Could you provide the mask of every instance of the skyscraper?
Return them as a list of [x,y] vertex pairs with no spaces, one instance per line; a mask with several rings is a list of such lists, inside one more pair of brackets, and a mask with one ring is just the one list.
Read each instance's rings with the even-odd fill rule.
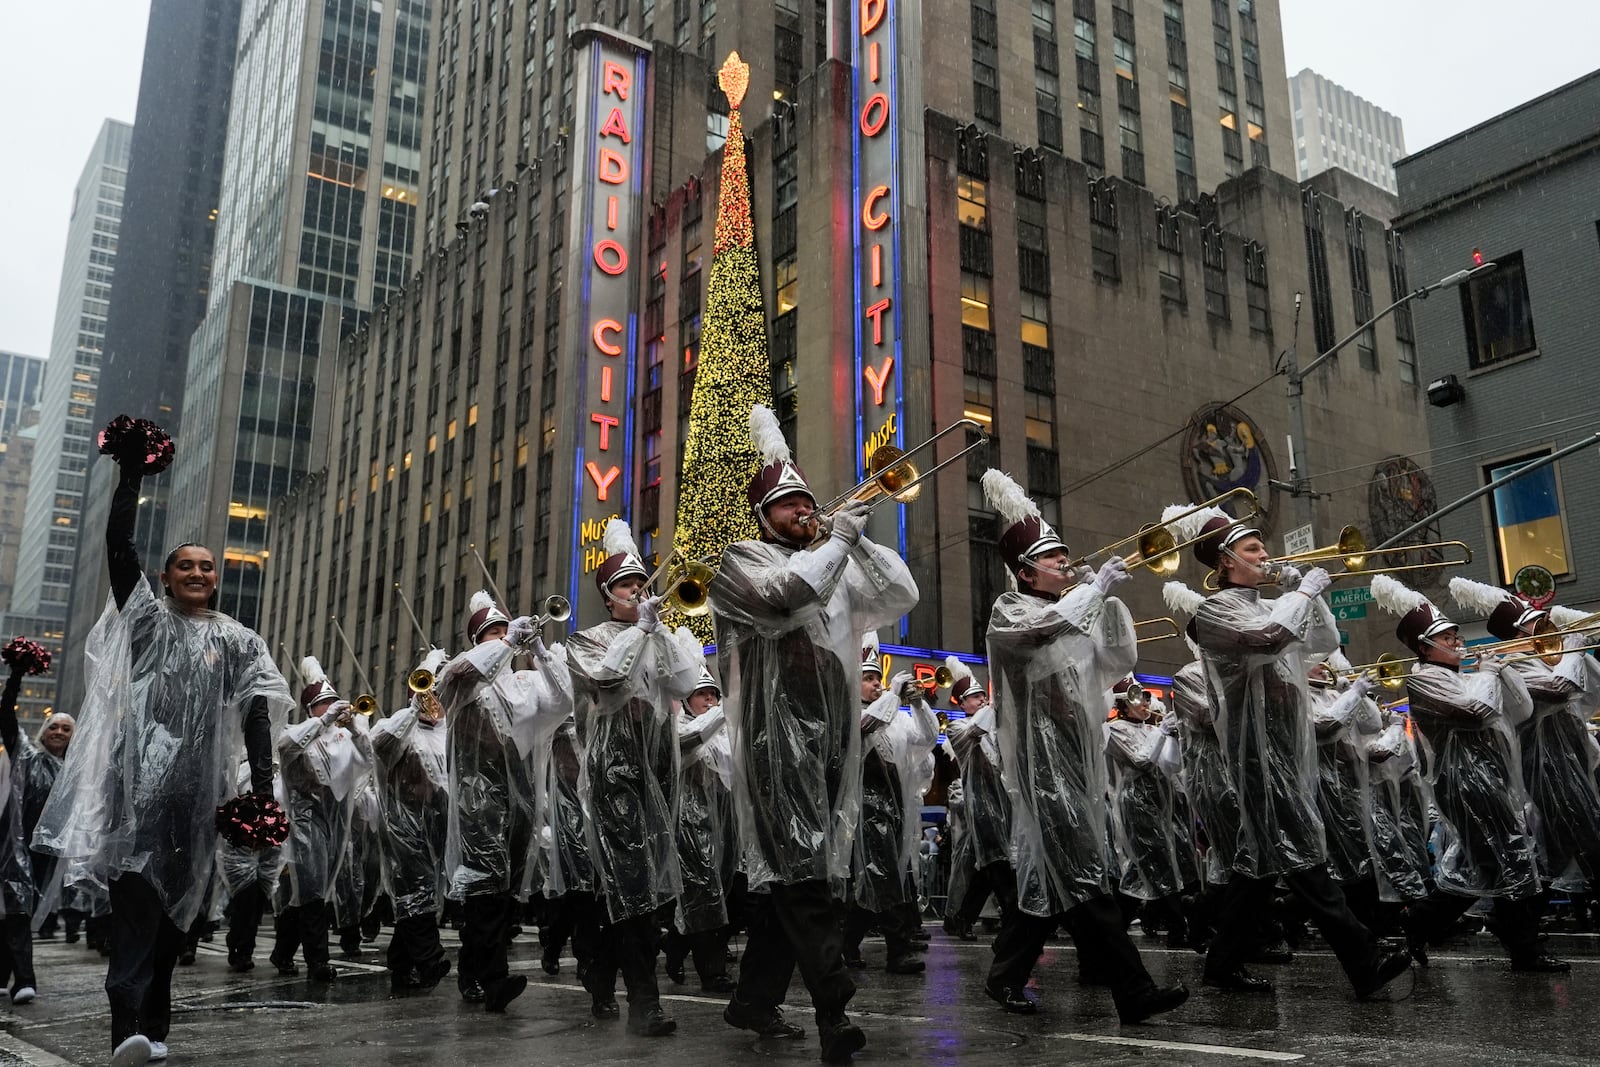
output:
[[[240,4],[239,0],[152,0],[150,11],[124,200],[119,281],[111,297],[95,424],[98,428],[120,413],[154,419],[182,442],[182,395],[189,340],[206,311]],[[89,534],[79,541],[65,651],[66,663],[80,663],[84,640],[104,606],[109,589],[102,536],[118,471],[112,460],[91,462],[81,524]],[[158,566],[166,550],[166,518],[171,475],[147,478],[134,541],[147,568]],[[61,672],[60,704],[71,709],[82,703],[82,671]]]
[[247,624],[254,624],[269,503],[306,472],[313,445],[329,428],[326,391],[334,340],[360,323],[360,313],[398,289],[408,275],[420,190],[423,95],[431,8],[425,0],[377,4],[364,0],[248,0],[241,16],[207,314],[190,343],[183,399],[183,436],[170,477],[174,488],[168,519],[168,537],[201,541],[221,554],[220,607]]
[[1392,114],[1307,68],[1289,80],[1298,178],[1305,180],[1328,169],[1339,168],[1393,194],[1399,193],[1393,164],[1406,154],[1402,121]]
[[26,412],[38,403],[45,370],[47,364],[45,358],[0,351],[0,441],[6,439],[22,420]]
[[0,617],[9,611],[16,569],[19,544],[35,445],[37,441],[38,408],[29,409],[15,427],[0,442]]

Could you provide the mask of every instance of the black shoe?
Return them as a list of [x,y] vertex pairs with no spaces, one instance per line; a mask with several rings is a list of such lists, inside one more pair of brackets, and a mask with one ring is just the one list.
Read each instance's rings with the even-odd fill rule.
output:
[[561,966],[559,952],[555,950],[548,950],[542,955],[541,967],[545,974],[553,976],[560,973]]
[[1001,984],[992,981],[985,984],[985,993],[1008,1012],[1021,1015],[1036,1015],[1040,1009],[1037,999],[1023,986],[1008,988]]
[[918,943],[927,944],[931,942],[931,936],[928,932],[925,927],[918,926],[907,935],[909,940]]
[[430,991],[436,987],[442,979],[450,973],[451,963],[447,958],[441,957],[434,965],[418,968],[419,987],[421,991]]
[[613,1019],[618,1017],[620,1013],[619,1007],[614,997],[592,997],[591,1010],[592,1016],[597,1019]]
[[701,992],[717,994],[732,994],[737,988],[736,984],[726,973],[701,981]]
[[179,956],[177,962],[179,966],[194,966],[197,957],[195,951],[191,949],[185,949]]
[[255,965],[252,956],[234,953],[229,953],[228,958],[229,970],[236,973],[252,971]]
[[848,1063],[855,1052],[859,1051],[866,1045],[866,1036],[860,1028],[853,1024],[841,1009],[827,1014],[819,1011],[817,1015],[820,1043],[820,1057],[823,1063]]
[[806,1036],[803,1027],[787,1022],[781,1010],[776,1008],[764,1009],[745,1004],[734,998],[726,1007],[723,1015],[725,1022],[731,1026],[753,1032],[762,1038],[779,1039],[797,1039]]
[[463,1002],[472,1004],[483,1003],[486,997],[483,987],[476,981],[472,981],[463,987],[459,987],[461,998]]
[[1231,992],[1270,994],[1274,991],[1273,984],[1268,980],[1251,975],[1241,966],[1230,972],[1213,974],[1208,972],[1203,979],[1205,985]]
[[685,962],[685,957],[676,957],[669,955],[664,962],[664,972],[673,983],[681,985],[686,983]]
[[1295,958],[1294,952],[1290,950],[1286,943],[1280,941],[1274,944],[1261,947],[1247,957],[1247,962],[1257,964],[1287,964],[1293,962]]
[[1405,932],[1406,946],[1412,958],[1420,968],[1426,969],[1429,967],[1428,946],[1427,938],[1408,921],[1403,924]]
[[977,937],[972,924],[959,919],[946,919],[942,927],[947,934],[962,941],[976,941]]
[[525,990],[528,983],[527,977],[523,975],[510,975],[491,984],[486,991],[484,1005],[487,1012],[503,1013],[508,1005]]
[[636,1016],[631,1013],[626,1025],[629,1032],[638,1036],[657,1037],[671,1035],[676,1029],[676,1021],[665,1013],[660,1006],[655,1006]]
[[907,953],[889,958],[885,968],[887,973],[899,975],[919,974],[925,972],[926,966],[924,961],[911,954]]
[[326,962],[309,968],[308,976],[312,981],[325,983],[334,981],[338,974],[338,970]]
[[1512,971],[1532,973],[1566,973],[1570,971],[1570,963],[1545,953],[1540,953],[1514,958],[1511,965]]
[[908,941],[906,946],[909,951],[920,953],[929,951],[931,946],[931,941],[913,939]]
[[294,977],[299,975],[299,969],[292,959],[286,960],[282,960],[277,957],[268,957],[280,976],[289,977]]
[[347,957],[359,956],[361,952],[361,938],[359,928],[354,931],[342,934],[340,941],[340,946],[342,954]]
[[74,944],[78,943],[80,939],[80,935],[78,931],[69,929],[65,935],[65,940],[67,944]]
[[1372,971],[1354,984],[1358,998],[1364,999],[1373,995],[1381,990],[1397,977],[1409,970],[1412,962],[1410,953],[1404,949],[1391,949],[1380,956]]
[[858,952],[855,956],[846,955],[844,959],[844,963],[847,968],[855,970],[865,969],[866,963],[863,957]]
[[392,995],[401,995],[421,991],[423,983],[415,968],[410,968],[403,972],[391,972],[390,990]]
[[1189,991],[1181,982],[1172,986],[1162,987],[1151,986],[1133,997],[1125,1004],[1118,1004],[1117,1008],[1120,1021],[1127,1025],[1137,1024],[1155,1015],[1177,1008],[1188,999]]

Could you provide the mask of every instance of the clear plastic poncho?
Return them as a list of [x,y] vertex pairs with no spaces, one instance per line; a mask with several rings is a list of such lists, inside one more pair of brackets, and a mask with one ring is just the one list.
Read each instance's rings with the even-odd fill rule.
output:
[[1534,840],[1527,819],[1528,806],[1514,724],[1530,715],[1533,702],[1520,676],[1510,668],[1465,675],[1436,664],[1415,664],[1407,680],[1411,717],[1417,728],[1422,775],[1439,815],[1436,875],[1437,888],[1460,895],[1525,898],[1539,891]]
[[938,737],[938,723],[925,700],[918,697],[912,701],[910,714],[902,713],[898,693],[886,692],[861,712],[861,720],[880,723],[864,735],[861,768],[861,817],[852,857],[851,898],[856,905],[870,912],[882,912],[915,900],[921,824],[920,762]]
[[276,742],[291,832],[284,848],[288,863],[287,895],[279,905],[301,906],[320,901],[335,903],[337,882],[350,858],[351,836],[359,789],[374,763],[365,717],[355,716],[351,728],[328,725],[316,715],[285,729]]
[[1238,800],[1232,784],[1215,726],[1204,667],[1198,659],[1181,668],[1174,674],[1171,707],[1179,723],[1180,750],[1186,794],[1206,844],[1203,861],[1206,882],[1225,885],[1232,870],[1240,823]]
[[336,929],[346,929],[360,924],[371,909],[381,888],[383,858],[380,837],[383,825],[375,775],[369,770],[358,780],[351,812],[351,823],[346,855],[336,878],[334,900],[334,925]]
[[948,733],[949,741],[961,770],[962,794],[961,826],[958,841],[970,842],[974,870],[981,870],[993,864],[1012,862],[1011,803],[1001,771],[1000,752],[995,733],[995,717],[992,705],[986,705],[971,717],[952,723]]
[[1372,794],[1372,839],[1380,899],[1390,902],[1416,901],[1428,895],[1432,861],[1428,850],[1429,828],[1424,790],[1417,772],[1415,754],[1403,720],[1391,716],[1382,732],[1367,740],[1366,751]]
[[36,824],[63,766],[63,760],[51,754],[19,730],[16,747],[4,751],[10,775],[0,796],[5,798],[0,820],[0,915],[32,914],[46,890],[54,864],[45,856],[36,857],[30,849],[31,829]]
[[594,887],[594,873],[588,850],[588,837],[582,799],[578,790],[580,759],[575,716],[569,715],[551,734],[548,745],[535,758],[539,760],[534,771],[541,820],[535,846],[535,870],[530,871],[530,883],[537,883],[545,896],[554,898],[569,892],[592,892]]
[[[233,845],[219,837],[217,844],[217,871],[229,896],[236,896],[257,885],[270,902],[273,896],[286,862],[285,849],[281,846],[255,850]],[[251,788],[251,767],[247,760],[239,765],[236,780],[237,791],[243,793]],[[281,775],[274,774],[274,795],[280,805],[288,810]]]
[[1381,714],[1375,704],[1352,689],[1342,692],[1313,686],[1310,691],[1317,744],[1317,802],[1324,826],[1329,868],[1334,879],[1343,885],[1374,876],[1373,807],[1367,759],[1366,738],[1382,729]]
[[1119,717],[1103,724],[1110,770],[1110,807],[1114,844],[1119,871],[1119,892],[1147,902],[1176,895],[1198,880],[1188,825],[1187,809],[1168,769],[1181,764],[1177,740],[1156,725]]
[[590,856],[597,877],[595,891],[604,895],[612,922],[650,913],[678,896],[682,885],[676,850],[678,746],[673,701],[689,696],[704,664],[697,650],[692,653],[663,625],[648,633],[635,624],[609,621],[573,634],[568,643],[581,755],[579,793],[584,798]]
[[1595,885],[1600,872],[1600,792],[1596,788],[1596,769],[1600,759],[1587,733],[1588,720],[1600,707],[1600,661],[1576,651],[1565,654],[1554,667],[1537,658],[1510,663],[1525,683],[1534,702],[1533,716],[1517,728],[1524,783],[1537,817],[1535,827],[1542,873],[1558,889],[1580,892]]
[[918,588],[899,556],[863,537],[853,548],[833,537],[815,549],[797,550],[766,542],[742,541],[727,548],[710,591],[734,764],[734,802],[742,865],[752,889],[775,881],[785,884],[828,879],[836,896],[843,897],[860,810],[859,668],[861,635],[897,620],[917,604]]
[[1057,915],[1109,891],[1107,775],[1102,728],[1111,685],[1134,667],[1138,657],[1131,617],[1120,600],[1105,597],[1090,584],[1080,583],[1055,601],[1011,590],[999,597],[992,610],[987,642],[1001,762],[1012,803],[1012,832],[1020,911],[1042,917]]
[[63,858],[67,886],[89,883],[103,889],[124,872],[138,873],[152,885],[174,925],[186,930],[198,914],[211,881],[216,838],[214,820],[217,807],[234,794],[234,774],[244,751],[243,722],[248,709],[264,701],[277,731],[295,703],[262,638],[224,613],[188,615],[155,598],[146,579],[140,579],[120,612],[113,597],[85,643],[86,696],[64,767],[35,831],[34,848]]
[[680,932],[689,933],[716,929],[727,924],[727,890],[734,875],[731,808],[732,758],[721,707],[714,707],[697,717],[680,707],[677,718],[677,740],[680,751],[676,840],[682,887],[676,913],[676,925]]
[[1307,683],[1308,666],[1338,648],[1338,633],[1331,611],[1322,599],[1291,593],[1265,602],[1254,589],[1231,587],[1210,595],[1199,607],[1189,631],[1203,654],[1216,730],[1239,807],[1240,827],[1234,844],[1233,868],[1254,879],[1320,866],[1325,862],[1324,830],[1316,803],[1317,767]]
[[541,738],[572,714],[572,682],[561,646],[546,650],[536,670],[509,670],[514,651],[504,640],[489,640],[458,655],[440,671],[437,692],[446,709],[449,812],[444,866],[450,899],[483,894],[526,895],[531,879],[528,864],[537,840],[537,797],[531,773]]
[[444,859],[448,817],[448,776],[446,764],[446,723],[430,723],[419,714],[414,701],[376,724],[371,734],[382,813],[383,879],[397,921],[440,911],[445,886]]

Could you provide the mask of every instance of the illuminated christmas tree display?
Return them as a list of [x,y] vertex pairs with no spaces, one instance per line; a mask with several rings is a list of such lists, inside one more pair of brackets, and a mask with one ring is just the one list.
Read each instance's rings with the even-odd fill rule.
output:
[[[685,559],[714,561],[729,543],[758,537],[758,528],[747,504],[746,490],[760,463],[749,436],[749,418],[753,404],[773,405],[765,320],[753,226],[740,107],[749,83],[749,68],[734,51],[719,70],[718,79],[730,105],[729,127],[722,162],[711,266],[681,479],[673,547]],[[712,638],[709,615],[684,620],[703,641]]]

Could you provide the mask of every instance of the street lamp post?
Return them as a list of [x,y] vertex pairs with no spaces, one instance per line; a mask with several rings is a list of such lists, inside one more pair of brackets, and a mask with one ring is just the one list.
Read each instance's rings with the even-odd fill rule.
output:
[[1316,495],[1310,484],[1304,404],[1304,381],[1316,370],[1337,356],[1340,351],[1398,308],[1414,300],[1424,299],[1437,290],[1458,286],[1472,277],[1492,270],[1496,264],[1492,261],[1479,264],[1470,269],[1461,269],[1434,282],[1403,295],[1319,355],[1303,368],[1299,367],[1295,346],[1291,345],[1286,354],[1287,395],[1291,414],[1290,451],[1290,483],[1276,483],[1297,499],[1297,521],[1302,526],[1313,523],[1313,502]]

